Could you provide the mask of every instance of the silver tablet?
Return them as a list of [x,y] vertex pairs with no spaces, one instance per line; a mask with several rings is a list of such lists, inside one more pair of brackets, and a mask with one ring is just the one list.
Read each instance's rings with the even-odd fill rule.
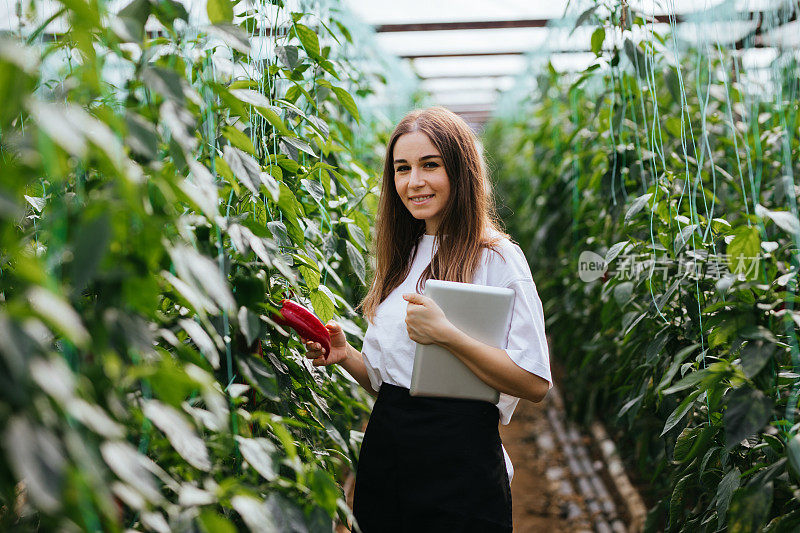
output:
[[[459,329],[475,339],[494,347],[502,347],[512,315],[514,295],[513,289],[430,279],[425,282],[425,295],[431,297],[444,312],[449,321]],[[411,396],[431,396],[485,400],[495,404],[499,399],[499,392],[482,381],[455,355],[435,344],[417,344],[410,390]]]

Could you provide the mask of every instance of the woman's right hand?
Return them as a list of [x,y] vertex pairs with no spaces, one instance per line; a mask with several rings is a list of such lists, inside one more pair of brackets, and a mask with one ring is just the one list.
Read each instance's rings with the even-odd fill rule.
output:
[[306,357],[313,360],[312,364],[315,366],[326,366],[344,361],[347,357],[348,351],[348,343],[340,325],[331,319],[325,326],[329,332],[331,340],[331,354],[323,354],[322,344],[301,337],[301,341],[306,347]]

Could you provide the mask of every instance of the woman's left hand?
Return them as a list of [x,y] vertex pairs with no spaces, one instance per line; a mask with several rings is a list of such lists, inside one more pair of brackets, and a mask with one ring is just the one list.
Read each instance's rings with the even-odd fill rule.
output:
[[421,344],[437,344],[444,339],[453,325],[445,316],[443,311],[432,298],[416,293],[406,293],[402,295],[405,300],[409,302],[407,307],[406,322],[408,333],[411,340]]

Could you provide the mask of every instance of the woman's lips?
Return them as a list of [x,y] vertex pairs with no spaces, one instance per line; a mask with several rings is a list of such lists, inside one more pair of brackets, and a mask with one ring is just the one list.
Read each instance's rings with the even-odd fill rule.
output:
[[422,205],[426,203],[434,197],[436,195],[430,195],[421,200],[411,199],[412,204],[417,205]]

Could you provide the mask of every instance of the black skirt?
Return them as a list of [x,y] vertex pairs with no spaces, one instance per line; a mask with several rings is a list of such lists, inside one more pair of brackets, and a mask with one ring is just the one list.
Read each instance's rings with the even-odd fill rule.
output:
[[499,412],[495,404],[479,400],[409,396],[409,389],[383,382],[365,432],[357,465],[353,510],[359,528],[365,533],[440,531],[455,532],[512,532],[512,509],[511,492],[498,430]]

